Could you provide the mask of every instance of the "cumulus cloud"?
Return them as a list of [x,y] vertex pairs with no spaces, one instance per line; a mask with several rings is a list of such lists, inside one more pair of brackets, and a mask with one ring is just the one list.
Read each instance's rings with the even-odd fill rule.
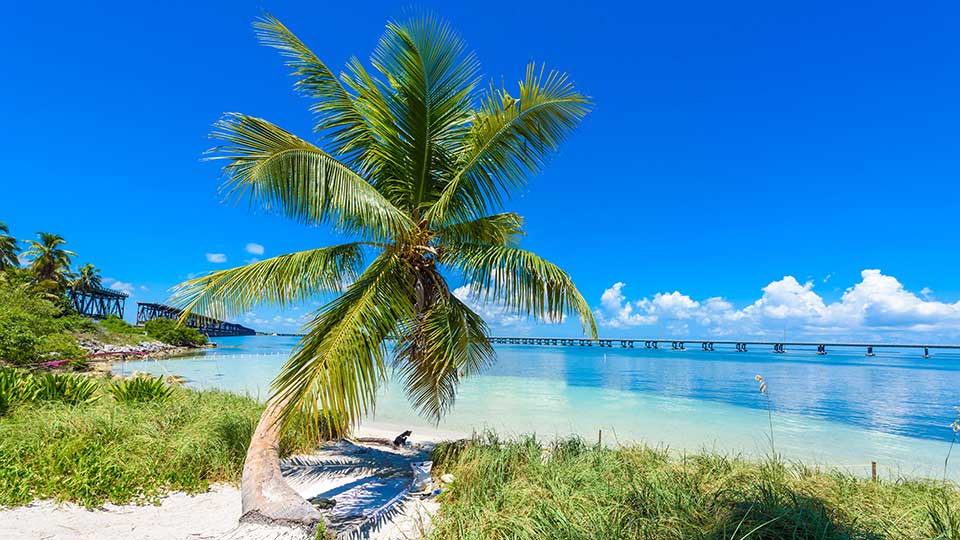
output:
[[256,243],[247,243],[245,248],[247,253],[255,255],[263,255],[265,250],[264,251],[264,246]]
[[226,255],[222,253],[206,253],[205,256],[207,261],[211,263],[223,263],[227,261]]
[[630,301],[623,295],[624,283],[619,281],[604,291],[595,314],[602,325],[613,328],[650,327],[654,325],[705,335],[737,335],[745,338],[753,336],[778,335],[786,330],[795,335],[821,335],[828,334],[853,338],[859,337],[872,339],[909,337],[947,340],[960,337],[960,303],[947,303],[931,300],[929,289],[920,290],[919,295],[907,290],[895,277],[886,275],[876,268],[861,271],[861,280],[845,291],[839,300],[828,303],[816,292],[812,281],[800,282],[793,276],[785,276],[762,287],[760,298],[740,309],[720,296],[698,301],[677,291],[670,293],[657,293],[653,297]]
[[135,285],[127,282],[123,282],[111,277],[107,277],[103,278],[103,284],[109,288],[119,291],[127,293],[128,295],[132,295],[136,289]]

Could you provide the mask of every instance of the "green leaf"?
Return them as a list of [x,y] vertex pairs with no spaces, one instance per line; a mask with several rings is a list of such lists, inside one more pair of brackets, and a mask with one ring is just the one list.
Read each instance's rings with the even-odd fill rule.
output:
[[266,210],[275,211],[303,223],[312,224],[331,223],[339,230],[381,239],[399,236],[413,227],[412,221],[388,201],[364,179],[342,163],[313,145],[264,120],[235,113],[227,113],[216,125],[212,136],[226,143],[213,149],[211,160],[228,160],[223,172],[229,177],[222,189],[230,196],[240,197],[247,196]]
[[460,244],[446,250],[441,261],[462,274],[464,281],[477,287],[481,300],[496,302],[538,320],[560,322],[565,314],[574,314],[579,317],[584,331],[593,338],[597,337],[596,323],[589,306],[565,271],[531,252],[512,247]]
[[219,271],[184,282],[176,287],[169,303],[182,308],[185,314],[195,312],[216,318],[226,318],[232,315],[244,313],[257,305],[268,304],[283,307],[308,300],[325,293],[340,291],[348,282],[354,279],[362,263],[363,257],[361,242],[290,253],[243,266]]
[[590,110],[589,98],[576,91],[566,74],[556,71],[546,72],[544,66],[538,71],[532,62],[527,68],[525,79],[520,83],[518,99],[511,96],[505,88],[497,89],[491,86],[480,107],[471,120],[471,130],[463,144],[462,161],[455,176],[445,187],[425,216],[432,224],[466,220],[487,213],[490,208],[500,205],[507,194],[522,187],[528,177],[539,172],[565,139],[572,133]]
[[308,418],[307,425],[319,425],[322,416],[326,425],[345,430],[373,408],[377,391],[385,377],[385,340],[393,333],[399,322],[413,317],[411,270],[401,257],[389,250],[379,256],[361,276],[339,297],[318,311],[314,320],[308,324],[306,334],[273,383],[274,396],[283,406],[279,415],[283,426],[288,427],[299,418]]
[[397,345],[395,368],[403,380],[409,400],[421,413],[437,422],[454,404],[457,386],[461,378],[474,374],[494,361],[495,353],[488,339],[486,326],[481,317],[472,311],[458,299],[448,293],[439,295],[430,309],[417,319],[407,324]]

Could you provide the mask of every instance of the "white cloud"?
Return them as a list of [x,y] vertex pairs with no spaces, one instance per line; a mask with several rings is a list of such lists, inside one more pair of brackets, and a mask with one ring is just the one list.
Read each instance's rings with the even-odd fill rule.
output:
[[205,256],[207,261],[211,263],[223,263],[227,261],[226,255],[222,253],[206,253]]
[[265,250],[264,251],[264,246],[256,243],[247,243],[245,248],[247,253],[255,255],[263,255]]
[[102,279],[104,285],[112,289],[127,293],[128,295],[132,295],[136,289],[135,285],[127,282],[123,282],[111,277],[106,277]]
[[960,303],[947,303],[931,300],[929,296],[932,291],[926,288],[917,295],[907,290],[895,277],[882,274],[881,270],[868,269],[861,271],[861,281],[846,290],[838,301],[828,303],[815,291],[812,280],[801,284],[794,276],[786,276],[765,286],[759,299],[739,309],[721,296],[698,301],[676,291],[634,301],[627,300],[622,291],[625,286],[623,282],[617,282],[601,294],[601,306],[595,310],[599,323],[612,328],[664,325],[669,329],[704,335],[735,335],[745,338],[752,336],[779,335],[785,330],[794,335],[821,335],[828,334],[853,338],[905,338],[951,340],[960,337]]

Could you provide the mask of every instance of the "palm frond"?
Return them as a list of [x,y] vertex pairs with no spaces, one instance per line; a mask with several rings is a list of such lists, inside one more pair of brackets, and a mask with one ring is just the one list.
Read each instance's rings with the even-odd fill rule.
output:
[[514,247],[470,245],[463,244],[444,251],[441,262],[459,271],[466,282],[474,284],[482,300],[496,302],[538,320],[559,322],[566,313],[579,316],[584,332],[595,338],[597,333],[595,320],[588,304],[577,289],[568,274],[557,266],[531,252]]
[[515,213],[499,213],[464,222],[458,222],[439,228],[438,233],[441,245],[446,244],[467,244],[513,246],[523,234],[522,227],[523,221],[522,217]]
[[306,418],[308,426],[319,426],[322,420],[338,435],[354,424],[373,407],[376,394],[386,375],[384,359],[386,352],[384,342],[393,332],[399,322],[413,317],[411,274],[406,262],[389,249],[380,255],[341,296],[320,309],[306,328],[307,333],[272,384],[274,395],[283,406],[279,415],[285,430],[298,418]]
[[397,141],[406,159],[406,177],[409,181],[409,208],[417,211],[422,202],[432,200],[439,192],[434,173],[442,164],[443,146],[451,148],[463,138],[472,109],[472,95],[479,78],[479,64],[472,53],[467,53],[464,43],[448,24],[428,15],[422,15],[401,23],[389,23],[371,58],[371,63],[388,80],[390,92],[387,100],[402,136]]
[[270,211],[278,212],[302,223],[319,224],[330,221],[337,229],[380,239],[399,236],[413,227],[412,221],[387,200],[361,176],[322,150],[265,120],[236,113],[229,113],[216,123],[212,137],[227,143],[211,150],[211,160],[228,160],[224,170],[228,178],[223,188],[228,197],[249,197],[251,201]]
[[217,271],[201,277],[189,280],[177,286],[168,302],[183,309],[184,317],[193,312],[216,318],[224,318],[249,311],[253,307],[264,304],[286,307],[315,297],[321,294],[340,291],[347,283],[355,278],[363,261],[362,243],[350,243],[340,245],[290,253],[238,267]]
[[464,220],[486,213],[489,209],[500,205],[506,195],[524,185],[528,177],[539,172],[565,139],[571,134],[590,110],[590,103],[587,97],[576,91],[566,74],[556,71],[548,72],[532,63],[527,66],[525,78],[519,85],[519,97],[515,98],[504,88],[497,89],[491,86],[483,100],[482,105],[471,120],[471,130],[463,146],[462,161],[456,175],[444,187],[442,192],[427,213],[427,219],[432,223],[448,223],[451,219]]
[[347,89],[334,74],[299,38],[276,18],[267,13],[253,23],[257,38],[264,45],[277,49],[286,59],[286,65],[292,69],[292,75],[298,78],[293,87],[300,93],[314,100],[311,109],[315,116],[315,129],[334,153],[350,165],[356,165],[376,143],[376,138],[367,123],[364,112]]
[[494,361],[495,353],[488,339],[486,326],[482,318],[471,310],[457,298],[445,290],[438,294],[432,306],[418,318],[408,323],[396,348],[395,369],[403,381],[409,400],[420,413],[437,421],[454,405],[457,386],[461,378],[475,373]]

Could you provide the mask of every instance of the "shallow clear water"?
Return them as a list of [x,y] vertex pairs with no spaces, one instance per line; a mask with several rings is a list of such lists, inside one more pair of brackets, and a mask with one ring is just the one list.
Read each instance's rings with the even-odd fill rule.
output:
[[[574,433],[595,439],[602,428],[605,441],[640,441],[687,449],[706,447],[737,453],[757,454],[770,451],[769,430],[766,402],[757,389],[754,375],[762,374],[768,382],[776,450],[788,457],[804,458],[865,471],[873,459],[886,468],[909,474],[942,474],[943,460],[952,434],[949,427],[960,401],[960,356],[940,354],[925,360],[916,352],[880,352],[874,357],[865,357],[862,351],[832,351],[822,357],[809,350],[795,350],[779,355],[759,350],[742,353],[719,349],[713,352],[579,347],[497,346],[498,362],[481,375],[464,381],[453,411],[437,427],[418,417],[406,402],[401,389],[389,384],[380,396],[375,416],[368,421],[384,427],[408,428],[460,434],[487,427],[508,434],[535,432],[546,438]],[[262,398],[298,338],[256,336],[217,339],[218,348],[195,357],[114,364],[114,371],[185,375],[192,386],[246,392]]]

